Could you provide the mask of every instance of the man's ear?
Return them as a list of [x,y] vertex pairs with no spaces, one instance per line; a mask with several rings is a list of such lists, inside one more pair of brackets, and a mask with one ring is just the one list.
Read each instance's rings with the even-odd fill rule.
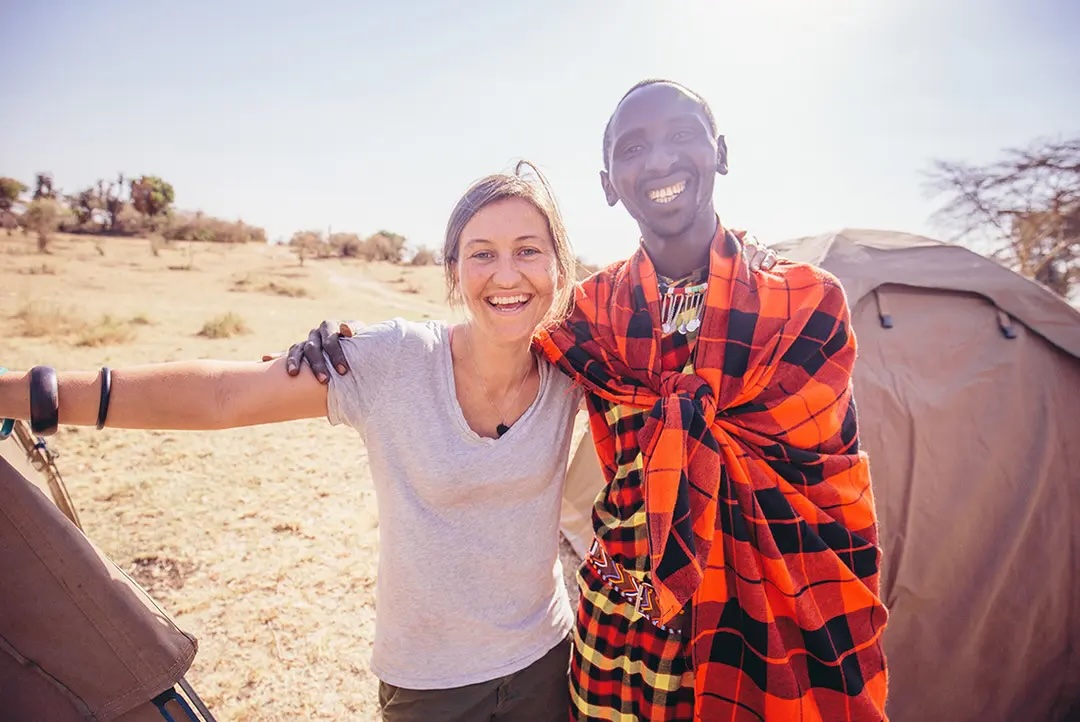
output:
[[716,172],[720,175],[728,175],[728,162],[727,157],[728,153],[727,149],[726,140],[724,135],[718,135],[717,140],[717,159]]
[[600,171],[600,179],[607,203],[610,207],[614,207],[618,203],[619,198],[610,180],[610,177],[607,171]]

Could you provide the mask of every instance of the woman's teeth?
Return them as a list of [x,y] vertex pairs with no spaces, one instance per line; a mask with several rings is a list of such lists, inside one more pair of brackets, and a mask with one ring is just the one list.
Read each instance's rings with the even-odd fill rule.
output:
[[531,298],[528,294],[519,294],[511,296],[489,297],[486,299],[490,305],[499,311],[506,312],[518,310],[525,305]]
[[686,189],[686,180],[667,187],[648,192],[649,199],[656,203],[663,204],[670,203]]

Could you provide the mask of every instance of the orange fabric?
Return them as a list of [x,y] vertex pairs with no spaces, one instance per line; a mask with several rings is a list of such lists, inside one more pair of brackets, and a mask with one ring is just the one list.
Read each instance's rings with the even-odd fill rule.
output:
[[706,303],[695,351],[694,374],[664,370],[660,362],[659,293],[655,269],[644,250],[586,280],[578,289],[575,312],[559,327],[538,337],[537,344],[547,357],[589,391],[611,402],[648,409],[650,418],[640,433],[629,440],[617,434],[601,415],[593,414],[590,425],[606,477],[611,480],[617,456],[626,457],[636,443],[645,462],[642,476],[649,529],[649,567],[663,620],[669,620],[692,600],[692,649],[695,673],[695,719],[784,719],[860,720],[885,719],[886,667],[880,639],[888,616],[877,594],[880,553],[867,456],[860,452],[850,376],[857,352],[843,289],[832,276],[812,266],[780,262],[770,273],[749,273],[738,238],[720,228],[712,244]]

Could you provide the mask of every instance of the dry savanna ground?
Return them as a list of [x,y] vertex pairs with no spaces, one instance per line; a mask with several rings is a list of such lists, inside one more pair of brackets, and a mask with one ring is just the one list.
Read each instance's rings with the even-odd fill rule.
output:
[[[66,427],[50,442],[88,536],[119,565],[131,573],[201,644],[188,678],[220,720],[375,719],[377,681],[367,668],[374,629],[374,592],[378,546],[378,521],[365,449],[353,430],[315,420],[218,432],[162,432]],[[399,266],[341,259],[299,262],[287,247],[180,243],[152,251],[150,240],[59,236],[48,255],[38,254],[32,237],[0,235],[0,364],[19,370],[43,363],[67,370],[195,358],[258,360],[264,352],[282,351],[325,317],[373,321],[395,316],[417,319],[453,316],[443,301],[442,268]]]

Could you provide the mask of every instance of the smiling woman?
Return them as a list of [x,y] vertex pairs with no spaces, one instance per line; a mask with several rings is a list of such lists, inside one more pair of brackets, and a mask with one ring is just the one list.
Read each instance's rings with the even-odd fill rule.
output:
[[[444,252],[450,303],[462,303],[468,311],[468,321],[450,330],[456,393],[466,416],[479,434],[492,431],[500,438],[527,409],[539,390],[541,374],[529,347],[537,329],[562,319],[571,300],[574,257],[553,196],[542,175],[531,164],[519,163],[514,175],[493,175],[476,182],[457,204],[448,221]],[[521,175],[524,168],[533,171],[537,179],[529,181]]]
[[492,203],[465,224],[460,239],[460,259],[455,264],[460,294],[471,315],[477,330],[510,340],[529,339],[549,310],[560,279],[554,245],[545,216],[528,200],[512,197]]
[[[284,358],[271,363],[181,362],[56,375],[48,368],[0,376],[0,417],[30,418],[36,428],[52,428],[56,423],[131,428],[213,429],[320,416],[355,429],[366,448],[378,500],[380,553],[372,669],[380,680],[379,699],[384,721],[500,719],[565,720],[570,701],[566,674],[573,617],[558,551],[560,509],[574,419],[583,393],[532,350],[536,330],[563,318],[573,290],[574,260],[555,201],[542,177],[525,179],[522,165],[512,174],[491,175],[477,182],[461,198],[448,223],[445,250],[449,294],[467,308],[465,323],[395,319],[367,327],[344,345],[349,369],[321,384],[312,376],[290,380]],[[470,585],[440,583],[468,578]]]

